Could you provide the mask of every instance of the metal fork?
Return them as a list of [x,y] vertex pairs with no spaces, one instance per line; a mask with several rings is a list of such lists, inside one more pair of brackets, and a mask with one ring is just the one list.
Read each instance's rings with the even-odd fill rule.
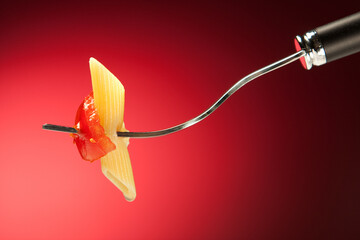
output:
[[[165,129],[156,131],[142,132],[117,132],[118,137],[144,138],[148,138],[162,136],[170,134],[182,130],[191,126],[199,122],[204,119],[212,113],[222,104],[234,93],[247,83],[263,75],[297,60],[302,57],[306,55],[305,49],[298,52],[269,65],[258,70],[248,75],[240,80],[235,84],[216,101],[212,106],[202,113],[196,117],[189,120],[181,124]],[[43,124],[42,129],[64,132],[73,133],[77,133],[77,130],[74,128],[51,124]]]
[[[296,36],[295,41],[295,45],[297,52],[287,57],[258,70],[248,75],[237,82],[209,108],[201,114],[190,120],[176,126],[161,130],[146,132],[117,132],[118,137],[146,138],[162,136],[182,130],[191,126],[199,122],[204,119],[212,113],[234,93],[247,83],[262,75],[284,66],[296,60],[300,59],[302,64],[305,69],[311,69],[313,65],[318,66],[344,57],[356,53],[360,51],[360,12],[351,15],[338,20],[316,28],[307,32],[301,36]],[[48,124],[44,124],[42,129],[65,132],[76,133],[76,129],[57,125]]]

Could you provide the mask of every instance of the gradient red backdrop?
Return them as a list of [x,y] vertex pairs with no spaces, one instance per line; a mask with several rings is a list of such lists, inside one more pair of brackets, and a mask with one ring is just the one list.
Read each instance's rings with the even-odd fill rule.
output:
[[360,80],[360,53],[306,72],[298,62],[259,78],[239,91],[206,120],[182,132],[160,138],[131,140],[129,147],[137,190],[137,198],[132,204],[125,201],[120,191],[102,175],[99,162],[91,163],[82,160],[69,134],[41,130],[43,122],[72,126],[78,105],[91,89],[88,59],[94,56],[121,80],[126,89],[125,120],[128,130],[141,131],[162,129],[192,118],[207,108],[232,85],[247,74],[294,52],[293,36],[360,10],[358,1],[341,1],[341,5],[314,2],[307,6],[291,1],[264,1],[242,2],[235,1],[191,2],[117,1],[25,2],[1,3],[0,16],[0,239],[360,239]]

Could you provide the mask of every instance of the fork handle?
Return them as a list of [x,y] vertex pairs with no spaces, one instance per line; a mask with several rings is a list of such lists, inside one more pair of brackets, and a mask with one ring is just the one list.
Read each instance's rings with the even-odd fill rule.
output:
[[307,54],[300,60],[306,69],[310,69],[314,65],[318,66],[344,57],[356,53],[360,51],[360,12],[358,12],[349,16],[316,28],[306,33],[302,36],[295,36],[295,46],[298,51],[301,49],[305,50]]

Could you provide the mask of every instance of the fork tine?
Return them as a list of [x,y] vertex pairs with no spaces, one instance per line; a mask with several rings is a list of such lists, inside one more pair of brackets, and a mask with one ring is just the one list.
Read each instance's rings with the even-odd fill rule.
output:
[[44,124],[42,127],[42,129],[55,131],[71,133],[77,133],[77,130],[75,128],[62,126],[58,125],[50,124]]

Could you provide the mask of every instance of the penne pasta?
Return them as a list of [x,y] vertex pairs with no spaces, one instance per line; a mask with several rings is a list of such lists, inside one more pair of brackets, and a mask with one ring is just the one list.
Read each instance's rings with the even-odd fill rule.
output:
[[90,67],[93,91],[94,99],[94,103],[99,115],[100,123],[103,127],[106,134],[116,146],[115,150],[108,153],[108,154],[101,158],[101,166],[103,174],[117,187],[122,191],[126,200],[133,201],[136,196],[136,192],[131,163],[127,147],[130,139],[117,137],[116,132],[119,131],[127,131],[123,122],[124,112],[124,103],[125,91],[123,86],[119,80],[107,69],[99,62],[95,58],[90,58]]

